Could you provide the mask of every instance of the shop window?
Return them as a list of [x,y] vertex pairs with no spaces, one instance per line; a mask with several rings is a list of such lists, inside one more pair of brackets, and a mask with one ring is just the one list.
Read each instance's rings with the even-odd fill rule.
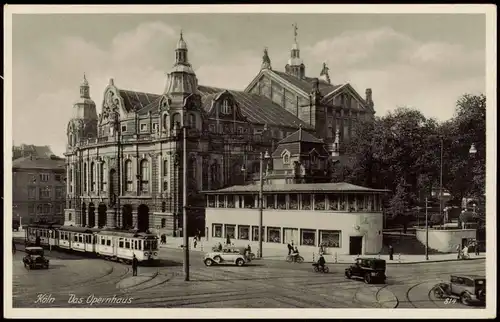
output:
[[222,238],[222,224],[213,224],[212,227],[212,237],[221,238]]
[[320,232],[320,245],[322,245],[326,247],[340,248],[341,235],[341,231],[335,231],[323,230],[321,231]]
[[235,225],[225,225],[225,235],[226,239],[228,237],[232,239],[236,238],[235,237]]
[[298,195],[296,194],[290,194],[289,197],[289,209],[293,210],[297,210],[298,208]]
[[238,228],[238,239],[245,240],[249,240],[249,226],[245,226],[239,225]]
[[339,199],[337,195],[330,195],[328,196],[329,202],[329,210],[335,211],[339,210]]
[[227,198],[227,208],[235,208],[234,198],[236,198],[232,195],[228,195]]
[[315,230],[302,229],[301,232],[301,245],[308,246],[315,246],[316,232]]
[[[254,241],[258,241],[259,239],[259,227],[257,226],[252,226],[252,240]],[[265,235],[265,229],[266,228],[262,227],[262,240],[266,240],[264,239]]]
[[252,195],[248,195],[244,196],[244,204],[245,208],[254,208],[255,202],[254,196]]
[[311,195],[309,194],[302,194],[301,196],[302,206],[302,210],[311,210]]
[[266,201],[266,209],[272,209],[276,208],[274,206],[275,202],[274,204],[275,198],[274,200],[274,195],[267,195],[266,197],[265,195]]
[[283,210],[287,209],[286,208],[286,195],[284,194],[278,194],[277,197],[277,208]]
[[315,202],[314,203],[314,209],[317,210],[325,210],[325,195],[323,194],[315,194],[314,197]]
[[281,243],[281,229],[277,227],[268,227],[267,234],[268,238],[267,240],[268,242],[277,243]]
[[209,195],[207,196],[208,200],[208,207],[213,208],[215,207],[215,196],[211,195]]

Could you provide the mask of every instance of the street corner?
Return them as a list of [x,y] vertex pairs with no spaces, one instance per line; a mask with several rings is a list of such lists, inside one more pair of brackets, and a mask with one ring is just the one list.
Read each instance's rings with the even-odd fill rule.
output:
[[157,273],[142,273],[144,274],[140,274],[137,276],[130,276],[123,279],[119,281],[116,285],[117,288],[121,290],[125,290],[145,283],[151,280],[156,277]]

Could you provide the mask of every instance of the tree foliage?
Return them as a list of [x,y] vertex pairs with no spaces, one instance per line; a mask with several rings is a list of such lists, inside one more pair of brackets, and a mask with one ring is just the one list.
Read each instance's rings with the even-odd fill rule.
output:
[[[419,110],[403,107],[399,108],[383,117],[377,117],[372,121],[359,122],[354,129],[354,134],[346,149],[346,154],[350,155],[350,162],[333,165],[332,181],[345,181],[364,186],[389,189],[394,192],[387,209],[393,215],[416,205],[435,188],[439,188],[441,169],[443,176],[443,188],[450,192],[454,199],[459,200],[466,196],[483,196],[485,189],[486,115],[486,99],[484,95],[475,96],[466,94],[457,101],[455,114],[453,118],[445,122],[440,123],[431,118],[426,118]],[[477,151],[476,155],[469,155],[470,144],[474,144]]]

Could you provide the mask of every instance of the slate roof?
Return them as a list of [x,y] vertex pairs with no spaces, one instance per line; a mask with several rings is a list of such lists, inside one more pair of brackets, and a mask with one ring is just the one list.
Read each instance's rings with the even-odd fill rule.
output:
[[122,98],[124,102],[124,106],[127,111],[138,111],[149,105],[158,99],[161,95],[157,94],[147,93],[135,91],[119,89],[119,93]]
[[61,158],[43,158],[31,157],[27,156],[29,157],[24,157],[13,160],[12,167],[14,169],[33,169],[54,170],[65,170],[65,160]]
[[[313,193],[342,192],[346,193],[351,192],[364,192],[381,193],[390,192],[390,190],[382,189],[375,189],[359,186],[344,182],[337,183],[317,183],[295,184],[263,184],[263,192],[305,192]],[[259,185],[237,185],[217,190],[207,191],[202,192],[208,194],[233,193],[250,193],[254,194],[259,192]]]
[[[280,106],[276,104],[266,97],[251,93],[247,93],[242,91],[230,90],[226,90],[232,95],[239,106],[242,114],[247,118],[249,122],[256,124],[265,124],[286,127],[298,128],[301,124],[303,128],[311,129],[310,125],[304,122]],[[198,89],[202,97],[202,104],[204,109],[208,112],[211,108],[212,100],[221,92],[226,91],[225,89],[203,86],[199,86]]]
[[44,146],[29,145],[23,144],[20,146],[16,146],[15,145],[13,155],[14,153],[14,157],[22,157],[23,155],[32,154],[33,156],[40,157],[44,157],[48,158],[52,155],[54,155],[54,154],[49,146],[46,145]]
[[[302,79],[296,77],[285,73],[280,71],[276,71],[272,70],[271,72],[288,82],[306,92],[309,93],[313,91],[315,83],[315,78],[306,77]],[[322,80],[319,80],[319,87],[321,95],[325,96],[331,92],[343,86],[343,84],[335,85],[330,84]]]

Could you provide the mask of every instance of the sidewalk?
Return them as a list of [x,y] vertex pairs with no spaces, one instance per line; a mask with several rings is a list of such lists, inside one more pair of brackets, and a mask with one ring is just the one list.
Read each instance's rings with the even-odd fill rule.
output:
[[[391,264],[406,264],[427,263],[440,262],[459,261],[456,253],[442,254],[433,254],[428,256],[428,260],[425,259],[425,255],[411,255],[399,254],[395,253],[392,260],[389,260],[389,255],[380,255],[376,254],[368,255],[363,255],[360,257],[367,257],[384,259],[388,265]],[[326,254],[324,256],[327,263],[332,264],[351,264],[359,256],[351,255],[344,255]],[[264,248],[263,255],[264,253],[263,259],[270,260],[284,260],[286,257],[286,252],[276,249],[268,249]],[[202,240],[198,242],[196,248],[193,247],[193,238],[189,238],[190,244],[189,250],[192,252],[210,252],[213,246],[212,243]],[[167,243],[159,246],[162,248],[179,249],[183,249],[183,238],[167,237]],[[305,262],[311,263],[316,261],[318,257],[318,253],[301,252],[301,256],[304,257]],[[482,259],[486,259],[486,253],[481,253],[477,256],[469,252],[470,260]],[[256,249],[252,251],[256,253]]]

